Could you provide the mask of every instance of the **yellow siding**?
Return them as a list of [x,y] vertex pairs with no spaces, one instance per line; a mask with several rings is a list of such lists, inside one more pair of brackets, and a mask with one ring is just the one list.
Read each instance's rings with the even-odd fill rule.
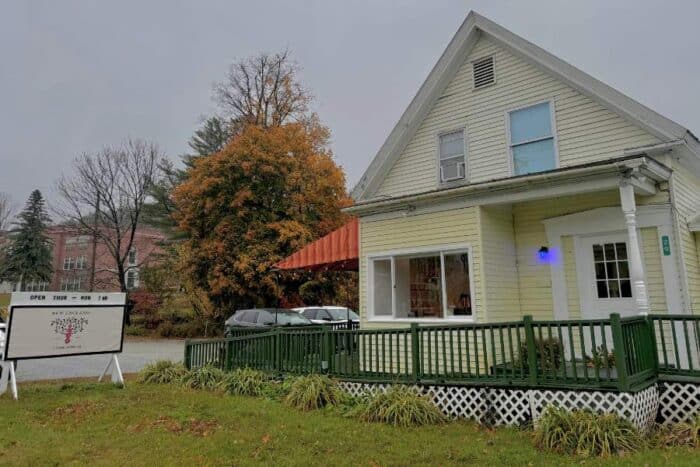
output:
[[[657,143],[657,139],[588,98],[482,37],[420,126],[378,189],[376,194],[393,196],[430,190],[437,188],[436,136],[438,132],[467,127],[468,167],[471,183],[509,176],[505,113],[510,109],[549,99],[554,100],[559,152],[561,167],[619,156],[623,149]],[[471,59],[494,54],[497,80],[495,86],[476,91],[472,90]]]
[[367,317],[367,256],[392,250],[464,243],[470,243],[472,250],[472,262],[475,291],[472,292],[473,304],[476,308],[476,318],[482,321],[483,305],[481,270],[481,258],[477,207],[469,207],[460,209],[381,220],[368,220],[364,217],[360,222],[360,311],[364,328],[372,325],[364,322]]
[[515,244],[513,225],[513,216],[510,207],[486,207],[480,209],[480,216],[482,235],[482,246],[484,270],[484,291],[487,313],[486,319],[490,322],[511,320],[516,318],[520,309]]
[[553,306],[551,286],[551,275],[549,265],[543,264],[537,260],[537,253],[540,247],[548,244],[545,230],[542,220],[550,218],[601,207],[619,205],[619,192],[611,191],[573,197],[567,197],[516,204],[513,208],[519,276],[520,300],[522,307],[521,314],[531,314],[537,319],[553,319]]
[[697,247],[694,235],[688,228],[688,221],[700,208],[700,180],[694,176],[685,168],[676,163],[672,177],[672,187],[675,206],[678,220],[680,251],[686,274],[688,291],[690,298],[689,306],[694,314],[700,313],[700,266]]
[[645,228],[641,230],[641,234],[642,252],[645,270],[645,276],[647,284],[647,288],[650,304],[650,309],[652,313],[667,313],[667,308],[663,272],[662,268],[660,247],[659,245],[657,227]]
[[580,301],[578,285],[578,280],[576,268],[574,240],[572,236],[563,236],[561,240],[562,256],[565,277],[567,296],[567,306],[570,319],[581,319]]

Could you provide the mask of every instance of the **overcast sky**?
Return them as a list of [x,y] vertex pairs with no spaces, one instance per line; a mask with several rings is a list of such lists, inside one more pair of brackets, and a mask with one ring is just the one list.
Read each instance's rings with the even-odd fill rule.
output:
[[426,0],[404,1],[264,1],[173,1],[66,1],[0,0],[0,191],[9,192],[17,203],[23,203],[32,189],[39,188],[51,200],[57,175],[70,169],[70,161],[81,152],[90,152],[132,136],[154,140],[173,160],[188,150],[186,142],[205,114],[212,114],[211,85],[224,77],[230,61],[262,51],[276,51],[289,47],[303,69],[302,80],[316,94],[319,117],[332,129],[334,154],[347,173],[350,188],[358,179],[471,8],[700,134],[700,59],[699,1],[629,1],[572,1]]

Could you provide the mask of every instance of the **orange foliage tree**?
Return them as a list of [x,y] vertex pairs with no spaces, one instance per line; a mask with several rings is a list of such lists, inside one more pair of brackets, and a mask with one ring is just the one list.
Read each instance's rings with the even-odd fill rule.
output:
[[342,225],[347,220],[341,209],[349,204],[343,171],[335,163],[327,144],[329,134],[327,129],[316,121],[267,127],[249,125],[233,137],[223,151],[197,161],[188,171],[186,181],[174,190],[173,199],[177,207],[176,217],[180,228],[189,235],[182,247],[188,258],[187,272],[198,286],[209,292],[210,299],[223,316],[235,309],[254,306],[274,306],[285,291],[285,276],[279,277],[272,269],[273,264],[315,239]]

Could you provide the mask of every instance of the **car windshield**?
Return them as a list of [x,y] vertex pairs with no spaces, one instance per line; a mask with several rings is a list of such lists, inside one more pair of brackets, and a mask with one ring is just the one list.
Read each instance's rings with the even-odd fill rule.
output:
[[282,325],[291,325],[306,324],[310,324],[310,321],[306,318],[302,316],[297,313],[287,312],[276,312],[277,318],[277,324]]
[[330,308],[326,309],[333,319],[334,320],[348,320],[346,319],[355,320],[359,320],[359,316],[352,310],[347,308]]

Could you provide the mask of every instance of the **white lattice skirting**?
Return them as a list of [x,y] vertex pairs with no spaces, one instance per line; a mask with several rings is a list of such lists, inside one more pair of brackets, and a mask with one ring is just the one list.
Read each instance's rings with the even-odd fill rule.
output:
[[[655,421],[660,406],[659,391],[655,385],[636,393],[619,392],[555,390],[530,390],[499,388],[452,386],[427,386],[413,385],[414,390],[429,397],[442,412],[451,417],[472,419],[478,422],[491,425],[521,425],[537,420],[548,405],[553,405],[570,409],[586,409],[606,413],[616,413],[632,422],[639,428],[645,430]],[[387,390],[391,384],[373,384],[349,382],[341,382],[341,387],[353,396],[357,396]],[[678,400],[673,411],[675,417],[679,417],[678,413],[690,411],[687,407],[693,403],[681,404]],[[695,410],[699,407],[700,386],[694,386]],[[689,395],[691,390],[685,387],[683,394]],[[673,390],[669,389],[666,398],[670,399]]]
[[676,423],[689,422],[700,414],[700,385],[689,383],[682,383],[668,382],[659,384],[659,418],[664,423]]

